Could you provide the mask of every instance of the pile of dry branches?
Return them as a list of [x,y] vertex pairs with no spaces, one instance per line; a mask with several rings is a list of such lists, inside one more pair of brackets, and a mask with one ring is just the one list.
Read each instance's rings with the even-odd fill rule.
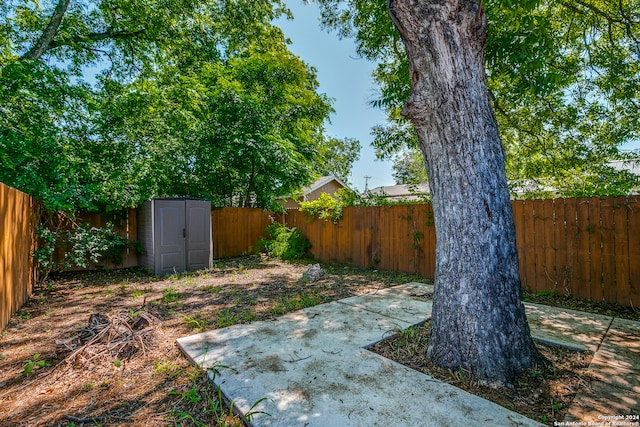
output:
[[146,353],[146,348],[151,344],[155,330],[154,325],[160,322],[157,318],[143,310],[137,311],[130,310],[128,311],[120,311],[110,316],[99,314],[91,314],[87,326],[79,330],[70,338],[56,341],[56,347],[59,354],[69,353],[65,358],[66,363],[83,364],[92,364],[105,359],[110,361],[130,358],[139,352]]

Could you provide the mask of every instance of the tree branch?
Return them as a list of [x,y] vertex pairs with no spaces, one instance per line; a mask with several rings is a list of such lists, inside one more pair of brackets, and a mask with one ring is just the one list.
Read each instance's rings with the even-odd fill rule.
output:
[[91,33],[87,35],[80,36],[72,38],[70,41],[61,42],[53,41],[50,43],[49,48],[53,48],[73,44],[79,44],[88,41],[95,42],[108,39],[112,40],[119,39],[125,40],[134,38],[144,33],[147,29],[139,29],[141,30],[126,32],[113,32],[109,30],[99,33]]
[[614,17],[608,14],[604,11],[593,5],[582,0],[572,0],[574,1],[580,5],[590,10],[596,14],[604,18],[608,21],[610,22],[623,23],[623,19],[617,19]]
[[51,45],[70,2],[70,0],[59,0],[47,26],[34,46],[26,53],[21,58],[25,60],[38,60],[47,50],[51,48]]

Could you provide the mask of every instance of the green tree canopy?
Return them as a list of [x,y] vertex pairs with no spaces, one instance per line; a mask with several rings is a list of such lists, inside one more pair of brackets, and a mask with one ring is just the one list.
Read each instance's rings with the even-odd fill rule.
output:
[[269,206],[274,197],[294,191],[311,179],[323,122],[331,110],[328,100],[315,92],[317,85],[313,71],[283,47],[278,50],[250,53],[219,63],[205,64],[195,73],[182,74],[181,70],[172,69],[152,80],[141,81],[127,86],[110,83],[104,105],[112,107],[102,109],[100,133],[105,144],[115,145],[114,151],[118,151],[119,141],[125,141],[129,164],[137,165],[131,172],[135,181],[146,182],[145,188],[153,195],[168,196],[190,196],[210,198],[214,205]]
[[393,175],[397,184],[418,184],[426,182],[428,178],[427,175],[424,158],[422,152],[418,149],[409,149],[407,148],[396,154],[393,159]]
[[[607,167],[607,161],[629,157],[618,148],[640,138],[640,19],[638,0],[611,2],[603,0],[531,0],[516,2],[509,0],[487,0],[488,41],[486,47],[486,70],[502,138],[507,150],[507,170],[509,179],[535,178],[560,190],[561,194],[573,196],[592,194],[624,194],[639,183],[636,176]],[[374,128],[376,150],[381,157],[390,158],[407,147],[417,147],[415,135],[399,113],[410,92],[410,79],[406,57],[398,35],[387,15],[386,4],[372,1],[338,0],[316,0],[322,9],[324,25],[338,30],[341,35],[356,38],[360,55],[379,61],[374,76],[380,85],[379,97],[374,104],[387,110],[391,125]]]
[[[11,0],[0,5],[0,180],[40,198],[49,210],[106,209],[133,206],[150,197],[190,196],[210,198],[215,205],[270,206],[275,198],[301,188],[312,180],[320,159],[330,158],[335,142],[323,136],[323,125],[331,111],[330,100],[319,93],[314,70],[288,51],[282,32],[271,24],[276,17],[289,14],[281,0],[193,1],[189,0],[149,1],[127,0],[76,2],[68,0],[23,2]],[[95,76],[89,85],[85,76]]]
[[320,175],[325,176],[332,175],[338,178],[344,182],[348,182],[352,167],[354,162],[358,160],[360,155],[361,145],[358,140],[350,138],[341,139],[329,137],[321,144],[319,152],[320,158],[315,169]]

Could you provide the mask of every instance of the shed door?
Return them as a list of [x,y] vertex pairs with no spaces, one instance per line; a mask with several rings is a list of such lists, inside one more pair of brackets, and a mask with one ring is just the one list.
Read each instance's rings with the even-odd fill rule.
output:
[[155,200],[155,217],[154,232],[156,237],[155,258],[155,274],[165,274],[172,273],[174,270],[179,272],[185,270],[185,236],[186,232],[185,219],[185,202],[181,200]]
[[193,271],[208,268],[210,265],[209,261],[210,257],[211,239],[211,213],[210,202],[200,201],[194,201],[186,200],[186,216],[187,256],[186,260],[187,264],[187,269]]

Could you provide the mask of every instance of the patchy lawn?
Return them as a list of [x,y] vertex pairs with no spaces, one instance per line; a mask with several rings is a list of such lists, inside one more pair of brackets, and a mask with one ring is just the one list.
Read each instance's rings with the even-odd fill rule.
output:
[[[307,262],[292,263],[251,256],[220,261],[209,271],[158,278],[140,270],[127,270],[62,274],[36,289],[32,300],[16,314],[0,337],[0,425],[5,426],[77,426],[81,425],[138,426],[241,426],[243,421],[231,415],[221,403],[217,392],[200,369],[190,365],[177,347],[175,340],[180,337],[229,325],[273,318],[295,310],[412,281],[426,281],[416,276],[325,264],[326,276],[312,284],[302,279]],[[541,369],[520,377],[518,391],[510,392],[512,401],[500,400],[505,393],[481,389],[466,372],[445,372],[428,366],[423,353],[428,334],[428,324],[398,335],[372,349],[415,369],[423,369],[455,385],[491,399],[526,416],[549,423],[561,417],[579,386],[588,381],[583,372],[590,356],[552,348],[543,350],[548,358],[556,361],[556,369]],[[609,304],[588,303],[545,293],[525,294],[525,300],[638,320],[640,316],[635,310]]]
[[151,426],[184,425],[242,425],[241,421],[228,415],[229,411],[219,404],[216,390],[210,386],[202,371],[190,365],[177,347],[175,340],[180,337],[229,325],[273,318],[291,311],[420,279],[414,276],[341,266],[324,266],[326,274],[320,281],[310,283],[302,279],[306,263],[290,263],[252,256],[219,261],[209,271],[158,278],[139,270],[127,270],[62,274],[36,289],[33,298],[16,314],[0,337],[0,418],[2,426],[76,426],[85,423],[93,425]]

